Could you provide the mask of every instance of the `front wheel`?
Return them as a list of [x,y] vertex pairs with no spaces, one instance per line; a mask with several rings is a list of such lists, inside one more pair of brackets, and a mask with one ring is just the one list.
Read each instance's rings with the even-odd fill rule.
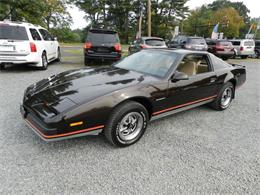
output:
[[249,57],[247,56],[241,56],[242,59],[247,59]]
[[213,109],[221,111],[226,110],[230,105],[233,99],[234,95],[234,85],[232,83],[228,82],[222,87],[222,88],[216,99],[210,104]]
[[128,101],[124,103],[123,103],[117,107],[115,109],[112,113],[104,131],[104,134],[111,144],[121,147],[125,147],[131,145],[135,143],[141,138],[145,131],[147,126],[148,120],[148,113],[145,107],[142,105],[136,102],[132,101]]

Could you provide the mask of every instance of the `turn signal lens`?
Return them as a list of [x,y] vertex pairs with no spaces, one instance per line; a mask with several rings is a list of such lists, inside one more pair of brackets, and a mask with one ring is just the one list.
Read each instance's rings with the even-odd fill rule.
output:
[[37,52],[37,49],[35,43],[31,42],[30,41],[30,46],[31,52]]
[[70,123],[70,125],[71,127],[78,126],[83,124],[83,121],[78,121],[80,122]]
[[89,42],[86,42],[84,45],[85,50],[86,49],[90,49],[92,46],[93,45]]

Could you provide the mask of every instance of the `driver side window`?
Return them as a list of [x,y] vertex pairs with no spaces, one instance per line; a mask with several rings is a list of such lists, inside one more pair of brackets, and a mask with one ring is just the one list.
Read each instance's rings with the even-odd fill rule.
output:
[[209,72],[211,71],[211,68],[209,60],[206,54],[190,54],[186,56],[185,56],[177,68],[177,71],[182,72],[190,76],[196,75]]

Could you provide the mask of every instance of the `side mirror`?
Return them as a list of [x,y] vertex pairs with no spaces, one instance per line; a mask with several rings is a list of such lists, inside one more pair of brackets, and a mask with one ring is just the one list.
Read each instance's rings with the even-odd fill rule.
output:
[[182,80],[188,80],[189,78],[190,77],[186,74],[185,73],[176,71],[174,75],[172,76],[171,81],[174,82]]

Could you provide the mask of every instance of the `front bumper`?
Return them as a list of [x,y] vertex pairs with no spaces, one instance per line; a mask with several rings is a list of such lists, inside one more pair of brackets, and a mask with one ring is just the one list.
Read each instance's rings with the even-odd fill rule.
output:
[[97,135],[103,130],[104,126],[105,125],[99,125],[97,126],[84,129],[76,130],[70,130],[64,131],[54,128],[50,128],[46,127],[40,119],[36,117],[25,109],[23,105],[20,105],[20,111],[22,116],[26,123],[39,137],[45,141],[55,141],[72,138],[84,136],[89,135]]

